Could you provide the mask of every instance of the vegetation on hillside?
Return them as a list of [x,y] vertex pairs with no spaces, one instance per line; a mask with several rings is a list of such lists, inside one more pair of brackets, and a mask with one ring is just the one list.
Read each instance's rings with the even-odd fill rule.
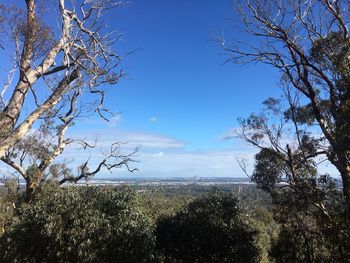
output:
[[115,189],[104,189],[96,187],[74,187],[60,188],[50,185],[42,190],[31,203],[23,203],[19,209],[19,220],[13,223],[1,237],[0,246],[0,258],[5,262],[133,262],[149,262],[153,259],[154,243],[153,226],[150,221],[140,210],[136,193],[127,188]]
[[[123,167],[132,173],[135,169],[130,166],[138,149],[123,154],[120,142],[112,142],[96,156],[90,156],[98,144],[76,138],[67,138],[67,131],[82,116],[94,113],[105,120],[114,116],[104,105],[107,87],[117,83],[124,74],[119,68],[121,57],[114,44],[121,37],[103,28],[105,12],[121,5],[121,0],[72,1],[69,5],[63,0],[51,2],[52,16],[46,16],[45,1],[27,0],[24,8],[0,4],[0,47],[7,54],[15,54],[10,58],[11,69],[6,72],[5,82],[0,93],[0,160],[8,169],[4,170],[4,191],[0,195],[0,262],[284,262],[350,262],[350,71],[349,0],[287,0],[237,0],[243,27],[250,36],[242,39],[252,42],[244,43],[239,38],[230,43],[221,40],[229,61],[236,63],[264,63],[275,68],[280,74],[281,97],[265,99],[262,111],[240,119],[236,135],[258,149],[252,174],[242,162],[241,167],[256,185],[212,190],[194,185],[171,189],[146,189],[141,193],[126,187],[78,187],[70,185],[84,179],[90,179],[101,171]],[[76,143],[89,153],[86,160],[74,165],[58,161],[65,148]],[[328,162],[339,172],[341,187],[337,185],[336,180],[319,169],[319,163]],[[18,183],[21,178],[25,181],[25,190],[21,192]]]

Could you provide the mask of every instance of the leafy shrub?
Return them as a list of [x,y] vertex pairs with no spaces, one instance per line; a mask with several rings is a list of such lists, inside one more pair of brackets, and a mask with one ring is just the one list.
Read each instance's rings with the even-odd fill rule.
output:
[[0,238],[6,230],[10,227],[12,222],[16,221],[18,219],[15,214],[15,210],[14,208],[15,204],[13,203],[11,199],[7,198],[7,195],[2,193],[0,193]]
[[320,215],[315,214],[299,212],[298,215],[291,216],[288,220],[281,225],[281,231],[278,238],[271,247],[271,256],[275,258],[275,262],[279,263],[298,262],[336,263],[341,262],[350,262],[350,231],[349,226],[345,223],[343,218],[338,217],[338,219],[334,218],[330,221],[329,218],[324,218]]
[[240,212],[237,206],[237,201],[231,194],[227,194],[220,192],[213,192],[207,196],[195,200],[186,206],[179,212],[172,216],[168,216],[158,220],[156,228],[157,247],[168,261],[173,260],[179,262],[258,262],[260,258],[260,253],[259,249],[255,243],[256,232],[243,222],[240,216]]
[[22,210],[22,220],[3,236],[0,243],[0,251],[2,258],[5,262],[12,261],[25,262],[147,262],[152,260],[152,253],[154,245],[153,229],[148,220],[139,210],[137,206],[137,199],[135,193],[127,188],[119,189],[103,189],[96,187],[68,187],[64,188],[49,188],[38,194],[33,202]]
[[274,243],[278,238],[279,233],[280,229],[280,225],[277,223],[273,217],[273,213],[266,209],[261,207],[257,207],[253,208],[251,206],[250,210],[246,211],[249,215],[245,221],[250,226],[254,228],[257,232],[256,243],[259,247],[261,251],[261,258],[260,263],[265,263],[274,262],[273,258],[271,258],[270,252],[271,248]]
[[140,203],[142,210],[150,219],[154,224],[158,218],[172,214],[178,211],[186,204],[188,204],[193,197],[187,196],[182,195],[184,194],[174,195],[170,195],[158,189],[147,191],[140,194]]

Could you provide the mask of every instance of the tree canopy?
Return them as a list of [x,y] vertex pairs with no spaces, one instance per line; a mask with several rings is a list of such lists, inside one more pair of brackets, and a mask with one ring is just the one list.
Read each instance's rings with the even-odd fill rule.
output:
[[184,262],[258,262],[260,258],[260,251],[258,247],[255,243],[256,232],[243,222],[237,201],[232,194],[227,194],[220,192],[212,192],[211,194],[193,201],[176,214],[161,218],[158,222],[156,232],[157,246],[164,255],[166,257]]
[[0,243],[1,258],[6,262],[96,262],[147,262],[152,261],[154,245],[153,227],[148,219],[140,210],[135,192],[127,188],[115,189],[103,189],[96,187],[72,187],[58,188],[52,185],[44,187],[31,203],[24,206],[21,212],[21,220],[11,226],[1,238]]
[[[346,202],[347,217],[349,218],[350,204],[350,136],[349,85],[350,81],[349,60],[350,41],[348,28],[349,22],[348,9],[349,1],[285,1],[248,0],[241,2],[239,9],[245,30],[254,40],[250,43],[243,43],[237,39],[229,43],[223,40],[222,44],[227,52],[229,61],[236,63],[245,63],[262,62],[275,68],[281,73],[280,86],[283,91],[282,99],[271,98],[265,101],[265,110],[260,114],[253,114],[249,118],[241,120],[241,137],[247,141],[263,150],[274,154],[285,163],[288,171],[284,171],[289,184],[295,184],[307,174],[309,179],[313,181],[317,173],[315,169],[319,161],[326,160],[335,166],[341,176],[343,192]],[[297,171],[309,170],[302,175]]]
[[[282,262],[340,262],[347,258],[350,215],[350,100],[349,52],[350,48],[349,25],[349,1],[284,1],[249,0],[240,2],[238,9],[245,32],[249,35],[247,43],[237,38],[231,42],[221,39],[228,56],[228,62],[239,63],[264,63],[276,69],[280,74],[279,86],[282,92],[281,98],[267,98],[263,103],[263,110],[239,120],[240,127],[237,131],[239,137],[258,148],[259,152],[255,157],[255,165],[251,174],[243,163],[244,170],[258,186],[270,193],[273,199],[275,217],[281,225],[280,237],[273,250],[276,258]],[[334,166],[341,177],[341,186],[336,179],[321,170],[319,165],[326,162]]]

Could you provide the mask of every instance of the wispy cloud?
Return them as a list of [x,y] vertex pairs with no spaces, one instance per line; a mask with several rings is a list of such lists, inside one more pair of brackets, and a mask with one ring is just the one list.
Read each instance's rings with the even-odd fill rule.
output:
[[[182,176],[186,177],[191,176],[244,176],[236,159],[244,158],[248,159],[253,157],[255,153],[254,149],[240,143],[233,143],[229,149],[193,149],[185,142],[173,137],[161,134],[139,131],[109,130],[101,132],[99,139],[99,145],[103,148],[107,149],[108,145],[116,140],[127,142],[123,147],[122,151],[130,151],[135,147],[139,145],[141,146],[135,158],[138,162],[132,165],[140,170],[134,173],[138,176],[155,177]],[[77,161],[85,160],[81,151],[74,149],[66,151],[69,157],[73,158]],[[118,169],[113,171],[113,176],[131,176],[131,174],[123,169]],[[101,152],[92,153],[91,163],[92,165],[102,157]],[[93,137],[96,133],[92,131],[84,135],[88,137],[89,133]],[[106,176],[109,174],[105,172],[101,176]]]
[[162,151],[152,154],[153,157],[163,157],[164,155],[164,153],[165,152]]
[[154,123],[158,121],[158,117],[156,116],[152,116],[149,120],[149,122]]
[[182,141],[172,137],[158,134],[141,132],[122,132],[120,133],[119,133],[122,139],[128,142],[128,144],[133,145],[139,145],[143,148],[149,148],[153,149],[155,148],[159,149],[184,148],[186,145],[186,143]]
[[229,140],[237,138],[237,130],[236,128],[232,128],[230,129],[226,132],[225,133],[220,135],[219,138],[221,140]]
[[[144,176],[166,177],[170,176],[191,177],[193,176],[210,177],[220,176],[223,177],[237,177],[244,176],[236,160],[235,155],[237,155],[234,150],[214,150],[210,149],[206,150],[186,150],[176,149],[178,150],[153,153],[141,152],[139,156],[140,163],[137,163],[139,170],[135,175]],[[160,158],[153,158],[155,157],[162,157]],[[246,157],[247,153],[244,154]]]
[[118,114],[109,119],[109,121],[105,124],[109,127],[115,127],[120,123],[121,119],[122,119],[121,114]]
[[[103,158],[103,153],[108,151],[110,144],[116,141],[122,141],[127,143],[122,145],[121,151],[126,154],[132,152],[136,146],[141,146],[134,158],[137,162],[131,164],[131,168],[137,168],[140,170],[132,174],[125,169],[114,169],[111,175],[108,171],[101,171],[100,177],[112,176],[127,177],[131,176],[146,177],[172,177],[176,176],[187,177],[197,176],[206,177],[222,176],[223,177],[240,177],[245,176],[238,163],[239,160],[248,160],[250,171],[254,163],[254,156],[258,150],[240,139],[228,141],[224,149],[215,148],[205,149],[193,149],[191,145],[177,138],[161,134],[139,131],[130,131],[114,129],[106,129],[102,131],[90,130],[84,131],[83,137],[92,140],[97,134],[98,144],[98,148],[89,152],[77,147],[70,147],[65,150],[62,156],[58,160],[70,162],[71,167],[76,167],[89,159],[92,170]],[[76,130],[71,136],[77,137],[82,134],[80,130]],[[323,168],[331,173],[331,166]]]
[[130,148],[134,148],[139,146],[145,149],[176,149],[183,148],[188,144],[183,141],[173,137],[160,134],[141,131],[129,131],[117,129],[105,129],[103,130],[92,130],[84,131],[84,134],[80,131],[71,132],[68,136],[74,137],[78,137],[83,138],[88,141],[92,141],[96,140],[100,147],[107,147],[113,143],[118,141],[125,143],[124,147]]

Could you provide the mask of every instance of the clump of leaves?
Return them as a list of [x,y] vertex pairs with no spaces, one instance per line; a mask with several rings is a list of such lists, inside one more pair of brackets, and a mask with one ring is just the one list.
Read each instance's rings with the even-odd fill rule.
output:
[[224,193],[215,191],[208,195],[195,200],[190,203],[177,213],[158,220],[156,229],[157,247],[167,260],[177,260],[180,262],[258,262],[260,258],[260,251],[255,242],[256,232],[243,222],[240,211],[237,205],[237,199],[231,194]]
[[141,213],[138,206],[136,193],[127,188],[117,189],[104,189],[96,187],[67,187],[63,188],[51,187],[45,187],[30,204],[23,208],[21,221],[17,224],[1,238],[0,246],[1,256],[5,261],[28,262],[147,262],[152,260],[152,253],[154,246],[153,229],[146,216]]

